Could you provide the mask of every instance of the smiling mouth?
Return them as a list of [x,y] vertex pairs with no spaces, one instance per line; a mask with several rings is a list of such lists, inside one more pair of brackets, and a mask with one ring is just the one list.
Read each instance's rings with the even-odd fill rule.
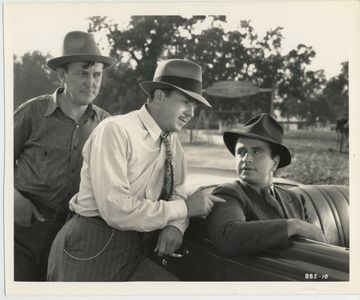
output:
[[186,118],[179,117],[178,119],[184,123],[187,123],[188,121],[188,119]]
[[255,171],[255,168],[245,167],[243,167],[239,170],[244,171]]

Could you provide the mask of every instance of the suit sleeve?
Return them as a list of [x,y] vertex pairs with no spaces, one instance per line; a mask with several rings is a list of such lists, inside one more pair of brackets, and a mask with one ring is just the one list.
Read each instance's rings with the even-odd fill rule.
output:
[[289,240],[287,234],[287,225],[285,220],[281,219],[262,221],[248,221],[246,214],[246,208],[244,199],[239,199],[237,192],[231,188],[219,187],[212,192],[217,196],[226,200],[226,203],[217,204],[207,218],[207,224],[210,236],[214,242],[216,247],[222,254],[232,256],[243,254],[254,254],[276,246],[285,247],[289,245]]

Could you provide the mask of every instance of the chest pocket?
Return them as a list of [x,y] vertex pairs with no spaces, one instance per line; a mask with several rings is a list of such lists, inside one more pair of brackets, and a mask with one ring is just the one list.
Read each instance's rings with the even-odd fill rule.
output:
[[67,166],[66,159],[69,159],[66,151],[59,149],[47,147],[35,148],[31,159],[33,163],[31,163],[34,175],[40,183],[45,184],[51,184],[57,182],[61,176],[67,176],[66,172]]

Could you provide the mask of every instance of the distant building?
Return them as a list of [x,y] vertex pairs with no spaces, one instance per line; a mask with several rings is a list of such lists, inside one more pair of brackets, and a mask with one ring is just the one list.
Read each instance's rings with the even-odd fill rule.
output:
[[277,121],[283,126],[285,130],[296,130],[303,129],[305,124],[305,122],[295,117],[286,118],[281,116],[281,114],[280,110],[276,109],[274,110],[274,114],[275,116]]

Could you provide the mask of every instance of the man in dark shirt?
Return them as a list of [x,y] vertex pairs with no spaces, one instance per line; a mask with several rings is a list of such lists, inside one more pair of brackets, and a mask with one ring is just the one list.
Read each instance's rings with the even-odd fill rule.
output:
[[90,134],[99,122],[106,118],[109,114],[92,103],[99,91],[101,85],[103,70],[109,67],[115,63],[115,59],[103,56],[95,42],[93,35],[85,32],[74,31],[68,33],[64,39],[62,56],[52,59],[47,62],[48,67],[56,72],[62,84],[52,95],[43,95],[27,101],[16,109],[14,116],[14,275],[15,281],[41,281],[46,279],[46,275],[48,254],[53,240],[57,232],[65,222],[68,212],[68,203],[71,197],[78,192],[82,162],[82,148]]
[[207,219],[209,233],[217,248],[225,255],[252,254],[274,247],[286,247],[289,243],[289,237],[296,235],[324,242],[325,238],[321,229],[307,222],[308,218],[305,205],[305,198],[293,192],[273,185],[273,174],[276,169],[287,166],[291,161],[290,151],[282,144],[283,130],[280,124],[268,114],[259,114],[246,123],[243,129],[224,133],[223,138],[226,146],[235,157],[236,168],[239,180],[219,186],[214,190],[213,194],[227,201],[215,206]]

